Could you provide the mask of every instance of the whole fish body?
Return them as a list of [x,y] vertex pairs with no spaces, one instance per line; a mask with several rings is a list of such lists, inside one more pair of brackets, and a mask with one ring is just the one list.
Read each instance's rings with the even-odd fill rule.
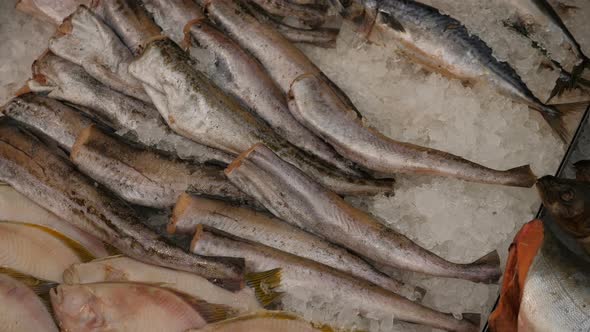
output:
[[74,264],[64,271],[63,278],[65,284],[83,284],[105,282],[135,282],[153,284],[160,284],[164,287],[170,288],[177,291],[209,302],[229,306],[241,312],[247,312],[261,309],[253,291],[248,287],[236,292],[232,292],[217,286],[205,279],[195,274],[148,264],[123,256],[113,256],[84,263]]
[[590,267],[587,262],[580,261],[558,242],[552,233],[546,231],[544,242],[528,271],[524,288],[518,316],[518,331],[529,332],[574,331],[590,331]]
[[83,115],[78,111],[56,100],[32,93],[28,93],[14,98],[7,104],[3,108],[2,113],[5,115],[14,119],[36,133],[50,138],[57,143],[60,147],[69,152],[74,144],[77,137],[82,130],[94,123],[91,119]]
[[533,94],[514,69],[506,62],[499,61],[494,57],[492,49],[478,37],[470,33],[462,23],[432,7],[413,0],[387,0],[383,1],[367,0],[360,1],[365,7],[365,25],[373,29],[379,29],[395,40],[409,59],[431,70],[449,77],[469,82],[486,82],[500,93],[526,105],[530,108],[539,112],[559,136],[565,141],[568,137],[567,131],[563,126],[562,113],[579,108],[577,104],[556,106],[544,104]]
[[[288,109],[286,97],[279,89],[268,75],[262,65],[252,56],[245,51],[236,43],[212,25],[208,21],[197,4],[193,2],[190,8],[184,0],[165,1],[161,0],[143,1],[151,4],[152,10],[159,25],[167,27],[172,40],[179,44],[186,42],[195,46],[190,48],[192,57],[196,60],[197,69],[205,73],[209,79],[226,93],[232,96],[267,123],[275,132],[297,147],[319,158],[342,171],[355,176],[363,176],[350,162],[338,155],[334,149],[299,123],[291,114]],[[205,60],[204,52],[212,58],[209,62]],[[193,13],[192,17],[186,14]]]
[[200,162],[208,162],[227,163],[231,162],[231,156],[217,150],[209,148],[173,133],[162,120],[157,110],[151,105],[108,88],[87,74],[82,67],[47,52],[33,64],[34,79],[28,82],[32,91],[48,93],[49,97],[69,102],[84,107],[84,111],[92,112],[91,116],[99,119],[116,130],[131,132],[131,137],[145,145],[177,155],[184,159],[190,159]]
[[0,185],[0,220],[16,223],[32,224],[42,226],[52,230],[78,243],[90,253],[93,257],[103,257],[108,256],[108,252],[104,245],[100,240],[65,221],[38,205],[7,185]]
[[218,24],[237,42],[260,60],[273,79],[284,92],[289,94],[289,108],[294,117],[302,124],[334,147],[339,154],[368,170],[384,174],[393,174],[401,172],[426,173],[450,176],[472,181],[530,187],[534,184],[535,178],[530,169],[525,166],[506,171],[499,171],[487,168],[456,156],[440,151],[393,140],[364,125],[358,112],[350,100],[298,49],[270,27],[258,21],[243,10],[236,3],[226,0],[212,0],[206,6],[209,17]]
[[451,263],[419,246],[403,235],[388,228],[368,214],[348,204],[339,196],[316,183],[296,168],[282,160],[268,148],[259,144],[242,154],[225,171],[230,181],[256,199],[276,216],[290,223],[348,249],[371,261],[407,270],[443,277],[460,278],[477,282],[496,282],[500,275],[498,255],[495,251],[470,264]]
[[131,64],[129,69],[132,74],[145,83],[145,88],[163,117],[174,131],[183,136],[188,137],[204,145],[236,156],[246,150],[253,144],[263,142],[291,163],[295,165],[324,185],[341,194],[358,195],[366,194],[387,193],[393,190],[393,180],[379,180],[350,177],[327,166],[296,148],[271,130],[267,125],[243,108],[232,98],[226,95],[200,72],[195,70],[191,64],[191,60],[179,47],[169,40],[157,40],[148,45],[144,53]]
[[288,332],[318,332],[322,331],[326,332],[328,329],[324,327],[317,327],[312,324],[301,319],[287,312],[263,311],[254,313],[250,314],[211,324],[199,329],[192,329],[186,332],[249,332],[253,331],[262,332],[273,332],[277,331]]
[[2,221],[0,225],[0,266],[40,279],[61,283],[63,271],[71,265],[77,263],[90,260],[94,258],[87,250],[78,243],[66,237],[62,234],[50,228],[33,224],[19,223]]
[[256,211],[243,207],[231,205],[226,202],[182,194],[175,206],[168,228],[168,232],[193,234],[199,224],[214,228],[242,239],[258,243],[329,266],[358,278],[371,282],[385,289],[413,300],[423,298],[424,291],[388,277],[379,272],[363,260],[344,249],[291,225],[266,213]]
[[428,308],[395,294],[321,264],[265,246],[259,244],[237,241],[222,237],[206,231],[201,228],[197,230],[191,246],[193,252],[204,255],[214,255],[222,252],[230,256],[246,258],[246,269],[251,272],[246,277],[248,285],[254,288],[259,301],[264,304],[271,303],[279,297],[281,292],[303,296],[313,290],[313,295],[323,299],[328,306],[338,306],[344,303],[363,314],[370,313],[377,316],[384,315],[388,317],[393,314],[396,319],[435,327],[451,331],[476,331],[479,326],[467,320],[457,320],[452,315],[439,312]]
[[220,320],[230,315],[228,307],[207,303],[170,289],[148,284],[123,283],[99,283],[75,285],[61,285],[51,290],[51,302],[58,322],[62,330],[74,332],[79,331],[135,331],[139,332],[160,331],[183,332],[190,328],[196,328],[204,326],[209,322]]
[[104,22],[86,6],[81,6],[61,24],[56,35],[49,42],[49,49],[55,54],[67,60],[82,66],[88,74],[107,86],[122,93],[132,96],[146,102],[152,102],[143,89],[142,84],[129,74],[127,68],[133,57],[130,51]]
[[0,325],[3,331],[8,332],[36,331],[41,332],[57,332],[59,331],[52,318],[46,306],[32,289],[16,279],[4,274],[0,274],[0,305],[2,308],[2,314],[0,314]]
[[242,261],[238,259],[206,258],[195,256],[169,244],[161,237],[146,227],[132,208],[111,196],[100,187],[95,186],[94,181],[82,175],[63,157],[28,133],[4,121],[0,126],[0,181],[4,181],[24,195],[63,219],[116,248],[126,255],[142,261],[195,273],[207,278],[221,283],[226,281],[234,286],[240,283]]
[[111,190],[127,201],[135,204],[157,208],[168,208],[174,205],[178,196],[188,190],[197,194],[232,200],[237,202],[254,204],[249,198],[226,179],[221,168],[217,166],[197,164],[184,161],[132,146],[112,136],[106,134],[95,126],[91,126],[81,132],[70,154],[70,158],[81,171]]

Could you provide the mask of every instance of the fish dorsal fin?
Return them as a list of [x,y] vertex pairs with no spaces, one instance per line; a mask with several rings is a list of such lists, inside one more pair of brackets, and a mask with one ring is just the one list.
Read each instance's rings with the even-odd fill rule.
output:
[[256,273],[249,273],[245,275],[246,284],[250,287],[254,289],[256,298],[265,307],[273,303],[282,296],[283,293],[274,290],[280,286],[282,269],[280,268],[270,270]]
[[187,294],[178,290],[162,286],[162,287],[167,289],[181,298],[192,307],[196,311],[200,314],[203,319],[208,323],[212,323],[228,319],[234,317],[238,314],[238,310],[237,310],[225,305],[210,303],[204,300]]
[[8,221],[0,221],[0,222],[4,223],[8,223],[38,229],[50,235],[59,240],[75,252],[78,257],[84,262],[88,262],[96,258],[90,251],[77,241],[72,239],[65,235],[51,228],[44,226],[36,224],[28,223],[24,223]]

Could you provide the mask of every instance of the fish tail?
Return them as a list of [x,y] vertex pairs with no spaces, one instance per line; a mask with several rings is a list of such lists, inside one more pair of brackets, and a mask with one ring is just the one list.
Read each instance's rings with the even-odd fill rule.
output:
[[273,303],[281,297],[283,293],[274,290],[280,286],[282,269],[281,268],[277,268],[268,271],[246,274],[245,279],[248,286],[254,289],[257,300],[265,307]]
[[584,111],[587,106],[588,106],[588,102],[573,102],[575,103],[570,103],[547,105],[543,105],[539,107],[531,107],[533,108],[541,113],[541,114],[546,121],[551,127],[554,131],[560,137],[563,142],[567,144],[570,140],[571,136],[568,132],[564,122],[563,116],[577,112]]
[[510,181],[503,184],[522,187],[529,188],[533,186],[537,180],[537,176],[533,172],[530,165],[523,165],[506,170],[505,173],[510,174]]
[[469,275],[465,278],[474,282],[485,283],[487,284],[492,283],[496,283],[499,279],[501,275],[500,264],[500,259],[497,251],[494,250],[475,261],[467,265]]

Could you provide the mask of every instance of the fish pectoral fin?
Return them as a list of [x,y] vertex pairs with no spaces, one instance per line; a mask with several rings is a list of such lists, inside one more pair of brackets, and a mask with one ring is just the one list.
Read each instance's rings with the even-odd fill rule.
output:
[[273,303],[282,296],[282,292],[275,291],[276,288],[280,286],[281,280],[281,268],[277,268],[272,270],[262,272],[246,274],[245,279],[248,286],[254,289],[257,300],[265,307]]
[[505,27],[525,37],[529,37],[530,33],[529,29],[527,25],[524,21],[524,20],[518,18],[514,20],[503,20],[502,22]]
[[394,17],[390,14],[385,12],[379,12],[377,16],[377,19],[379,23],[387,26],[398,32],[406,32],[406,31],[402,24]]

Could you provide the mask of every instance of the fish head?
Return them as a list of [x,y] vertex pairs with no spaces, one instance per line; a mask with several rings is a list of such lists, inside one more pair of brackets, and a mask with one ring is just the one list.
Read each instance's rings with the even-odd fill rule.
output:
[[590,184],[574,180],[557,178],[552,176],[546,176],[539,179],[536,185],[539,192],[545,208],[552,217],[567,231],[577,237],[583,237],[590,236]]
[[105,321],[101,312],[101,306],[103,305],[100,300],[93,292],[91,288],[84,285],[61,285],[51,290],[50,295],[51,303],[57,319],[63,330],[90,330],[105,327]]

